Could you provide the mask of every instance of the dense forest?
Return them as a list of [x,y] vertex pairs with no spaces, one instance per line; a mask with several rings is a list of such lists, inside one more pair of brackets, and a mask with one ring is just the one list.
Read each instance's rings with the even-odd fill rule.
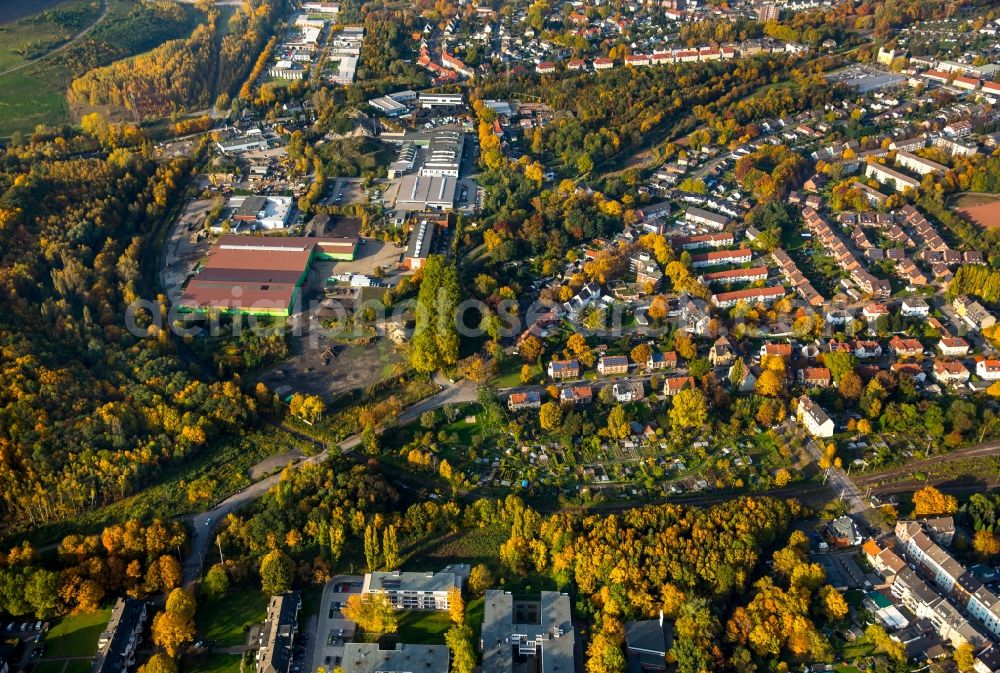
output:
[[0,156],[0,300],[6,308],[0,317],[3,382],[0,386],[0,502],[6,533],[28,524],[60,520],[142,489],[161,464],[195,453],[223,430],[244,426],[255,416],[254,404],[232,383],[206,383],[191,377],[163,333],[151,327],[150,338],[138,338],[126,329],[125,309],[144,292],[140,268],[144,241],[153,233],[191,168],[187,159],[155,164],[142,152],[115,149],[107,159],[73,157],[80,139],[45,138],[36,133],[29,145],[8,147]]
[[167,114],[211,105],[216,95],[234,95],[255,64],[258,53],[269,39],[274,22],[279,18],[281,4],[276,0],[248,0],[224,25],[220,25],[220,13],[214,9],[209,9],[206,22],[198,26],[187,39],[170,40],[142,55],[88,71],[71,83],[68,94],[70,103],[93,105],[112,105],[127,108],[143,116]]

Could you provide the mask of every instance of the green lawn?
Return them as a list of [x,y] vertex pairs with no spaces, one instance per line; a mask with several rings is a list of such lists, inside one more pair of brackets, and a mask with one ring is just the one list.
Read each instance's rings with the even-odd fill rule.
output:
[[444,634],[452,625],[447,611],[409,611],[402,614],[399,623],[398,636],[399,642],[418,644],[444,644]]
[[[66,665],[66,661],[40,661],[36,666],[33,673],[63,673],[64,666]],[[84,662],[87,663],[89,668],[90,663],[88,659]]]
[[238,673],[240,669],[240,663],[241,655],[233,654],[216,654],[196,660],[182,660],[181,664],[179,668],[182,673]]
[[45,637],[46,649],[45,659],[51,659],[71,657],[91,657],[96,653],[98,638],[107,625],[111,614],[110,608],[96,612],[74,615],[63,618],[53,627]]
[[205,640],[216,641],[219,647],[242,646],[246,641],[246,628],[253,624],[263,622],[265,616],[268,599],[261,591],[232,591],[218,599],[203,601],[198,607],[196,618],[199,636]]
[[484,620],[484,598],[480,597],[466,603],[465,610],[465,624],[471,629],[474,634],[479,634]]
[[[87,659],[67,660],[65,669],[63,669],[63,673],[88,673],[92,666],[91,659]],[[51,662],[55,664],[59,662]]]
[[68,107],[64,92],[52,83],[59,78],[53,75],[53,68],[47,67],[48,61],[43,61],[0,78],[0,133],[5,135],[14,131],[31,132],[39,124],[58,124],[69,121]]

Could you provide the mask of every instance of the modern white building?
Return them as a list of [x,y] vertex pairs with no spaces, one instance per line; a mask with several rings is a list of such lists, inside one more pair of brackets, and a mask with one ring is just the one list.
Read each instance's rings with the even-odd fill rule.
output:
[[436,107],[452,107],[464,105],[464,98],[463,94],[444,94],[422,93],[419,96],[419,106],[424,109]]
[[365,575],[362,594],[383,594],[388,596],[393,607],[398,610],[432,610],[445,611],[450,608],[449,592],[453,589],[461,589],[463,577],[455,572],[408,572],[395,571],[369,573]]

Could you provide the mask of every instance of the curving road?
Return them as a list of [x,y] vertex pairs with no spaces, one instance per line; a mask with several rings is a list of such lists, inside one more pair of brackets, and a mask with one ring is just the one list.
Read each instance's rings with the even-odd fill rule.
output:
[[83,30],[75,35],[65,42],[57,47],[39,56],[26,60],[21,63],[0,72],[0,76],[4,76],[13,73],[38,62],[69,47],[92,31],[97,25],[106,18],[109,10],[106,0],[101,0],[101,12],[96,20]]
[[[193,527],[188,556],[183,565],[184,585],[191,585],[200,576],[218,525],[228,514],[258,499],[281,479],[280,471],[252,484],[215,505],[212,509],[188,518]],[[407,423],[417,419],[424,412],[450,404],[475,401],[477,394],[477,386],[469,381],[446,385],[440,391],[409,406],[399,416],[397,422]],[[322,451],[292,464],[292,469],[322,463],[332,450],[347,453],[361,444],[361,434],[356,434],[347,438],[334,447],[324,446]],[[306,440],[316,442],[311,437]]]

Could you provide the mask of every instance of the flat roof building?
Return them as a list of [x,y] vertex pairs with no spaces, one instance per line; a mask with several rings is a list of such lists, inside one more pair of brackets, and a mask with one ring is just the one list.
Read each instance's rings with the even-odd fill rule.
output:
[[307,277],[310,265],[315,259],[352,260],[356,252],[357,240],[341,238],[272,237],[228,235],[222,237],[210,252],[207,260],[197,275],[193,277],[183,291],[180,301],[180,310],[199,312],[214,310],[230,313],[289,315]]
[[464,98],[463,94],[445,94],[419,93],[419,106],[424,109],[436,107],[452,107],[464,105]]
[[449,591],[454,588],[462,589],[462,576],[453,572],[408,572],[394,571],[369,573],[365,575],[362,594],[384,594],[388,596],[393,607],[402,610],[448,610],[450,606]]
[[576,669],[575,650],[575,631],[571,619],[571,603],[568,594],[551,591],[542,591],[539,601],[515,601],[511,593],[500,590],[487,590],[485,594],[484,615],[480,645],[483,654],[482,673],[512,673],[523,668],[544,673],[574,673]]
[[391,650],[380,649],[378,643],[346,643],[340,667],[345,673],[449,673],[449,649],[444,645],[420,645],[399,643]]
[[430,177],[422,175],[404,175],[400,180],[397,191],[395,205],[396,210],[407,211],[451,211],[454,207],[455,197],[457,189],[457,178],[449,176],[440,176]]
[[443,176],[458,177],[464,148],[465,136],[464,131],[453,129],[442,129],[432,133],[426,151],[424,163],[419,172],[422,177],[439,177]]
[[413,229],[404,258],[404,264],[407,268],[414,269],[421,268],[433,249],[433,240],[436,233],[436,228],[433,222],[423,219]]

